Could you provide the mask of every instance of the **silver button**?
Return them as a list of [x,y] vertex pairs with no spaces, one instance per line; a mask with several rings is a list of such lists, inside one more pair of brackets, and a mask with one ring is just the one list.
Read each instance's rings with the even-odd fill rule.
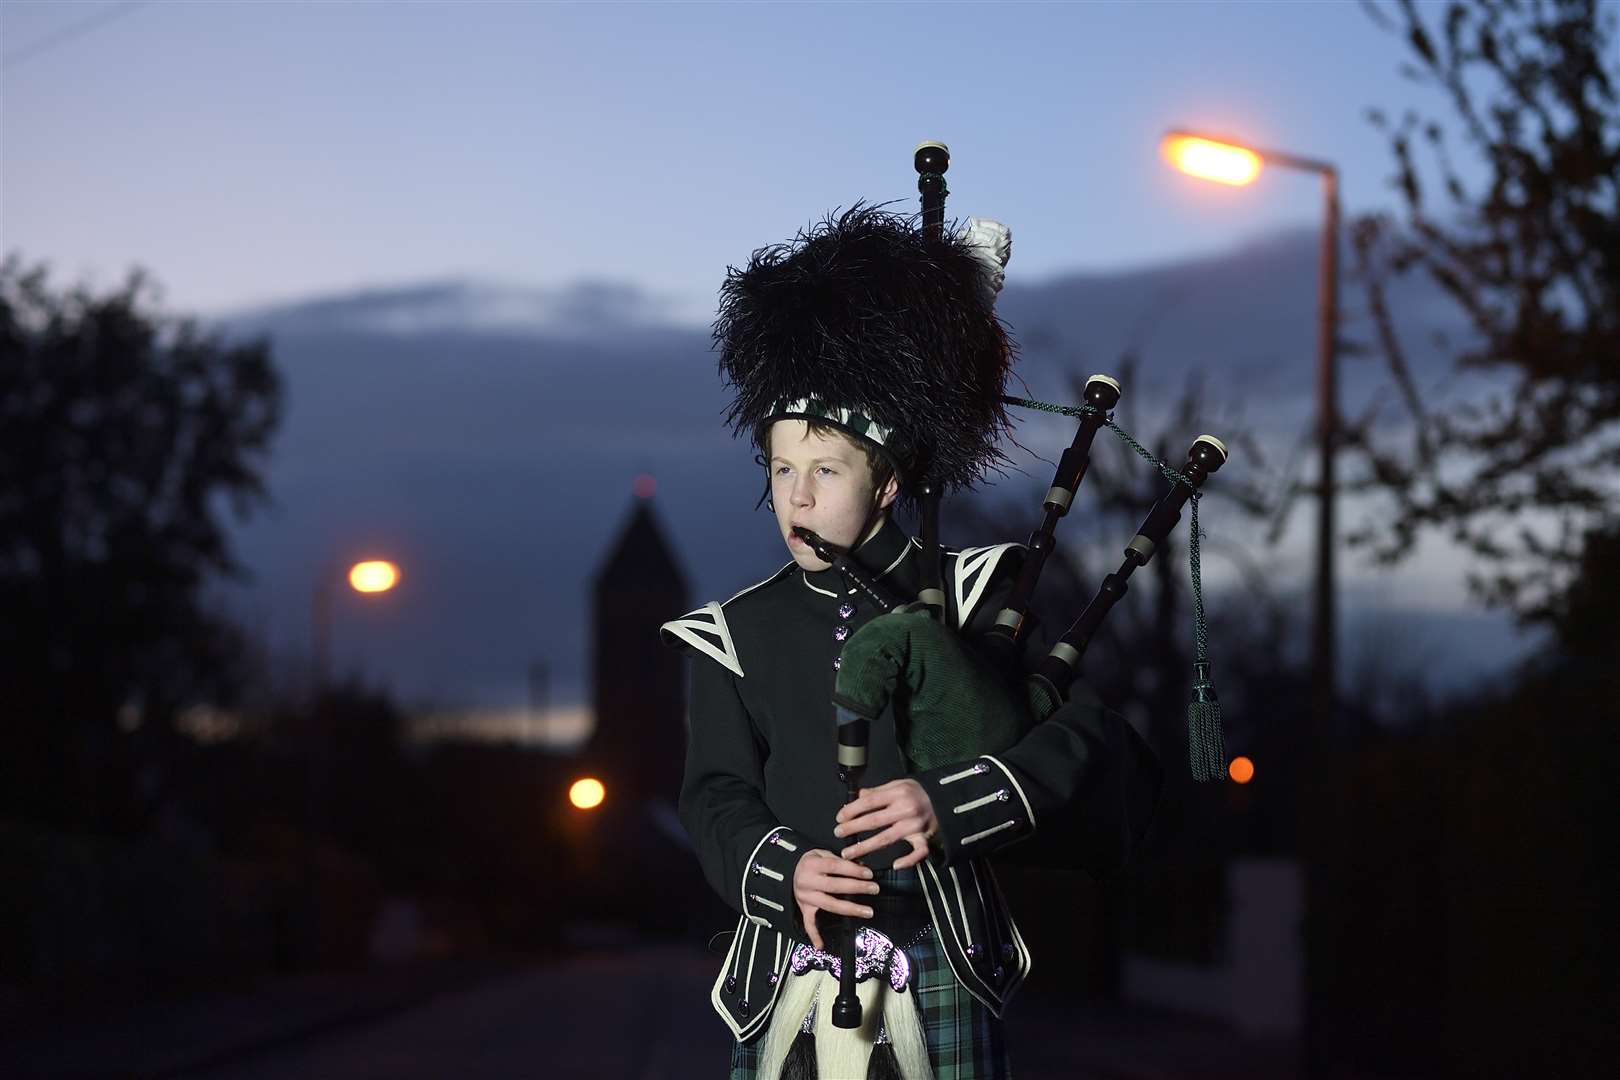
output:
[[849,620],[856,612],[856,607],[851,603],[844,601],[837,610],[837,614],[840,619]]

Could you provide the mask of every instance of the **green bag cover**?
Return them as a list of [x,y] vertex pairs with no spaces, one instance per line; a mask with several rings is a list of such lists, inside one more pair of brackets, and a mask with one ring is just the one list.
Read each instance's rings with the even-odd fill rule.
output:
[[1053,708],[1045,694],[1021,684],[1021,678],[1005,675],[979,655],[955,631],[934,620],[922,604],[910,604],[871,620],[846,641],[836,681],[834,702],[872,721],[893,698],[900,747],[915,772],[1007,749]]

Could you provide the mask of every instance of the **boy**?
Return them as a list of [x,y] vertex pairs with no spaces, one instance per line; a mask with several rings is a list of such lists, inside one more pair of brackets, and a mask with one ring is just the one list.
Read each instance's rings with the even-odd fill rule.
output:
[[[838,772],[831,698],[844,644],[876,611],[791,531],[803,525],[847,552],[892,592],[909,600],[921,584],[921,549],[889,517],[923,477],[945,488],[966,487],[1001,459],[995,443],[1007,424],[998,399],[1012,356],[984,281],[1006,259],[976,248],[970,237],[929,237],[904,219],[859,206],[785,245],[757,251],[746,269],[728,274],[715,331],[723,369],[738,393],[729,419],[752,435],[769,469],[769,498],[792,561],[765,581],[664,625],[665,639],[692,652],[689,747],[679,810],[709,882],[742,916],[710,999],[735,1035],[732,1080],[774,1080],[795,1068],[842,1080],[874,1074],[964,1080],[1007,1075],[1000,1011],[1028,970],[1029,956],[985,857],[1027,835],[1109,767],[1111,737],[1095,697],[1078,684],[1072,700],[1007,751],[909,775],[890,707],[872,724],[865,790],[846,807]],[[942,554],[946,623],[970,639],[989,628],[1022,558],[1018,544]],[[829,1023],[836,955],[826,948],[831,915],[863,920],[858,968],[865,1023],[850,1032]]]

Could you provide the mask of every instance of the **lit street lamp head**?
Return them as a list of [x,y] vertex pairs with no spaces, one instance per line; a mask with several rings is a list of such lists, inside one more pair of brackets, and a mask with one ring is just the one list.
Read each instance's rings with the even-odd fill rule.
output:
[[399,572],[397,566],[391,562],[380,560],[359,562],[350,568],[348,576],[349,583],[355,591],[363,593],[379,593],[389,591],[399,582]]
[[602,782],[594,778],[583,778],[574,782],[569,788],[569,801],[576,809],[587,810],[594,809],[602,804],[605,798],[605,787]]
[[1253,182],[1259,174],[1264,160],[1259,153],[1247,147],[1172,130],[1164,138],[1162,147],[1167,160],[1177,169],[1191,176],[1240,187]]

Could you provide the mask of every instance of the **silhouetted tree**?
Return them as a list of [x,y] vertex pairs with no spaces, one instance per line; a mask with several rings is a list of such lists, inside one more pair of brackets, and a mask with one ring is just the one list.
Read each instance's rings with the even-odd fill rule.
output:
[[[1349,426],[1347,439],[1367,469],[1353,487],[1388,494],[1394,508],[1387,518],[1368,522],[1349,538],[1389,563],[1405,557],[1425,533],[1447,534],[1480,556],[1486,571],[1470,576],[1476,594],[1529,620],[1547,620],[1591,563],[1582,561],[1587,535],[1612,535],[1620,519],[1620,297],[1620,49],[1615,9],[1592,0],[1468,0],[1439,8],[1403,0],[1392,9],[1366,5],[1378,22],[1403,35],[1411,53],[1405,74],[1442,95],[1446,115],[1438,119],[1409,109],[1397,122],[1375,111],[1372,119],[1391,138],[1401,210],[1360,219],[1351,230],[1377,342],[1409,422],[1381,423],[1374,439],[1374,411]],[[1451,353],[1454,376],[1485,375],[1491,392],[1436,404],[1418,386],[1389,303],[1404,275],[1425,274],[1454,305],[1466,325],[1466,341],[1439,343]],[[1485,166],[1484,186],[1469,183],[1470,162]]]
[[26,268],[13,256],[0,265],[0,578],[0,683],[6,689],[0,799],[25,814],[90,822],[115,810],[107,773],[126,753],[114,727],[121,709],[133,704],[148,728],[164,729],[178,707],[197,699],[225,702],[236,682],[242,650],[239,632],[204,609],[200,592],[212,575],[237,573],[223,519],[228,506],[243,517],[266,496],[261,474],[280,415],[280,384],[266,342],[233,346],[201,333],[192,322],[157,315],[155,290],[139,271],[111,293],[52,289],[44,267]]

